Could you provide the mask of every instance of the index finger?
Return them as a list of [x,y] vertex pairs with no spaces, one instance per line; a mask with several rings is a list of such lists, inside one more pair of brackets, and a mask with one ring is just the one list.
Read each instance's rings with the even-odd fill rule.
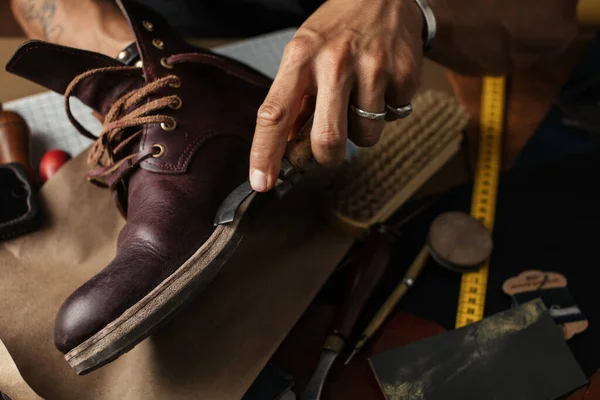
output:
[[257,115],[256,127],[250,157],[250,182],[254,190],[260,192],[270,190],[275,184],[279,171],[282,158],[284,154],[288,136],[294,125],[300,113],[303,98],[309,84],[310,72],[305,63],[298,64],[293,62],[295,58],[286,50],[280,69],[263,103],[259,109]]

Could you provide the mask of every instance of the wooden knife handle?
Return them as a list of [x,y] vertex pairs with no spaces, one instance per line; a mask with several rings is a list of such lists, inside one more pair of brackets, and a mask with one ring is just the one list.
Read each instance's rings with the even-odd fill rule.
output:
[[312,116],[306,123],[295,135],[288,143],[286,148],[285,157],[294,168],[297,171],[305,171],[312,162],[312,154],[310,136],[313,120]]
[[389,263],[393,244],[395,239],[393,233],[383,227],[376,229],[368,236],[358,252],[351,266],[352,270],[343,301],[338,309],[333,322],[332,331],[346,340],[350,337],[356,321],[373,292],[379,284]]
[[30,130],[24,119],[17,113],[12,111],[4,110],[0,108],[0,164],[17,163],[21,164],[31,173],[32,170],[30,160]]

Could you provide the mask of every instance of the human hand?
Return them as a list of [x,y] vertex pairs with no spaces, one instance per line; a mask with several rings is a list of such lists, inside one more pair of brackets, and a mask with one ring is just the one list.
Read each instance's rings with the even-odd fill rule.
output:
[[321,165],[327,167],[339,166],[343,162],[347,137],[359,146],[372,146],[378,142],[384,124],[384,120],[372,120],[360,117],[349,109],[350,104],[365,111],[380,113],[386,109],[386,103],[395,109],[409,104],[419,85],[422,50],[422,16],[414,0],[328,0],[300,27],[292,40],[286,47],[278,73],[266,98],[258,112],[256,129],[250,159],[250,181],[255,191],[266,191],[272,188],[277,178],[288,137],[300,128],[315,109],[311,137],[313,157]]

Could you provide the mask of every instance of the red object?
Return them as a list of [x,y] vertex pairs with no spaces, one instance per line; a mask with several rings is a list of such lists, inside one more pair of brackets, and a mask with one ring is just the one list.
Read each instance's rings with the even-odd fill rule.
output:
[[45,182],[61,168],[67,161],[71,159],[70,154],[62,150],[57,149],[53,149],[45,153],[40,161],[39,172],[42,182]]

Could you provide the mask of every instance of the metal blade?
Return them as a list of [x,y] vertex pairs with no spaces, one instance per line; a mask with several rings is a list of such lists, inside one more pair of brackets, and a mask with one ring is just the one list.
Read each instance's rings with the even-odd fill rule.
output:
[[[222,203],[216,213],[213,222],[214,226],[230,223],[234,220],[237,211],[240,206],[247,197],[254,192],[250,184],[249,180],[247,180],[228,195]],[[285,157],[282,161],[279,177],[276,183],[274,190],[276,194],[279,198],[283,197],[289,190],[294,185],[301,179],[303,174],[299,174],[295,173],[294,168]]]
[[316,369],[311,378],[305,390],[299,400],[319,400],[320,398],[321,392],[327,376],[330,369],[338,355],[338,353],[329,349],[324,349]]
[[355,348],[350,355],[346,360],[344,363],[344,365],[348,365],[352,358],[357,354],[358,350],[358,349]]
[[233,222],[237,211],[240,206],[247,197],[254,192],[250,184],[249,180],[247,180],[230,193],[220,206],[212,223],[216,226]]

